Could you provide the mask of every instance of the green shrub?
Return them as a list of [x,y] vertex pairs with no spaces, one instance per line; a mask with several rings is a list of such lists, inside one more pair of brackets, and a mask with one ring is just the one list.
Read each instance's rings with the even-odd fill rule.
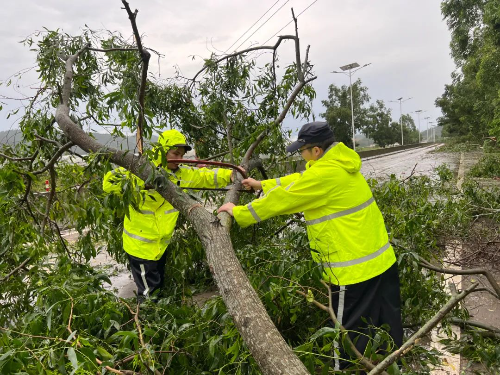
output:
[[487,154],[482,157],[477,164],[472,167],[469,173],[469,176],[474,177],[481,177],[485,178],[500,177],[500,154]]

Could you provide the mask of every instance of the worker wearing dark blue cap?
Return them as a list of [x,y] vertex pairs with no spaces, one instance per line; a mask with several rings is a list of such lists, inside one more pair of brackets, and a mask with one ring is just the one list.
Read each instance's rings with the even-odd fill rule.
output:
[[[219,208],[219,212],[225,211],[232,215],[240,226],[245,227],[275,216],[303,212],[313,259],[322,270],[324,280],[332,286],[332,305],[338,320],[349,332],[351,338],[360,352],[364,352],[371,334],[371,326],[380,327],[386,323],[389,327],[389,332],[397,346],[402,345],[402,333],[399,279],[395,254],[389,240],[383,217],[375,201],[369,186],[360,171],[361,159],[357,153],[342,143],[335,143],[332,130],[326,122],[314,122],[303,125],[298,134],[298,138],[285,149],[291,153],[299,151],[306,163],[306,171],[274,179],[259,181],[249,178],[242,181],[245,186],[263,190],[264,195],[244,206],[238,206],[228,203]],[[336,369],[342,369],[349,365],[349,361],[340,361],[338,357],[335,362]],[[347,358],[343,348],[336,344],[342,358]]]

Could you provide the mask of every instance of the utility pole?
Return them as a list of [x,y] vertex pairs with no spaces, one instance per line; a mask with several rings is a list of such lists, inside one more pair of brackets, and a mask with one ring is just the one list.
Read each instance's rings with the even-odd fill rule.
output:
[[430,116],[426,117],[423,119],[427,120],[426,133],[426,142],[429,142],[428,132],[429,128],[428,129],[429,125],[429,121],[430,117],[428,117]]
[[359,70],[371,64],[371,63],[366,64],[360,67],[361,66],[357,63],[356,62],[343,66],[339,67],[342,71],[341,72],[337,71],[333,71],[330,73],[339,73],[347,75],[349,78],[350,87],[351,109],[352,130],[352,134],[353,150],[357,149],[356,148],[355,143],[355,131],[354,118],[353,105],[352,82],[352,75]]
[[412,97],[408,98],[407,98],[403,100],[403,97],[401,97],[393,101],[389,101],[391,102],[395,102],[399,101],[400,107],[400,118],[401,136],[401,145],[404,145],[403,129],[402,116],[402,102],[412,99]]
[[431,126],[431,138],[434,143],[435,141],[435,127],[436,126],[432,125],[437,123],[434,121],[429,121],[429,123]]
[[411,113],[417,113],[418,121],[418,126],[419,144],[421,143],[420,124],[420,114],[426,111],[424,111],[420,109],[418,110],[417,110]]

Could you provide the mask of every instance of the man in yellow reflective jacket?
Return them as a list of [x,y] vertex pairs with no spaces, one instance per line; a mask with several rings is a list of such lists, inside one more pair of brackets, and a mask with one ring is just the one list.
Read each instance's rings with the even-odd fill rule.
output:
[[[299,132],[297,140],[287,147],[288,152],[299,152],[307,163],[305,171],[274,179],[259,181],[249,178],[243,181],[244,186],[264,191],[263,196],[244,206],[236,206],[230,202],[219,208],[219,212],[225,211],[232,215],[240,226],[245,227],[275,216],[303,212],[313,260],[322,268],[324,280],[331,284],[333,308],[340,323],[347,329],[360,352],[364,352],[370,333],[369,325],[380,327],[384,324],[389,324],[391,335],[396,345],[402,345],[402,333],[399,279],[395,254],[390,244],[383,218],[366,181],[360,172],[361,160],[358,154],[341,143],[334,143],[333,133],[326,122],[313,122],[303,126]],[[350,363],[336,359],[335,364],[337,370],[344,368]],[[345,352],[337,344],[341,357],[345,358]]]
[[[140,300],[150,296],[164,284],[166,258],[167,254],[166,250],[173,234],[179,213],[172,205],[153,189],[148,189],[143,180],[135,176],[125,169],[120,167],[106,174],[103,183],[103,190],[108,193],[122,194],[123,185],[128,182],[140,187],[141,191],[141,201],[137,210],[129,205],[129,215],[124,218],[123,241],[123,247],[128,256],[135,282],[138,288],[138,296]],[[170,181],[179,186],[193,188],[211,188],[224,187],[230,183],[232,171],[228,169],[222,169],[194,168],[167,162],[165,169],[168,174]],[[185,152],[192,149],[186,142],[185,136],[176,130],[167,130],[160,135],[158,142],[166,154],[166,159],[181,159]],[[159,167],[161,167],[161,153],[154,162]]]

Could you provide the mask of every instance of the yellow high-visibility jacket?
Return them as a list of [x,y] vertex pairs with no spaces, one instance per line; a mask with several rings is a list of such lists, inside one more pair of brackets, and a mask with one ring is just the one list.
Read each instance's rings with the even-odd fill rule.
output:
[[244,227],[275,216],[300,212],[304,213],[313,260],[323,268],[323,277],[327,282],[338,285],[348,285],[365,281],[383,273],[397,260],[390,244],[382,215],[363,176],[360,172],[361,162],[359,155],[340,142],[331,146],[319,160],[307,162],[305,172],[292,174],[284,177],[262,181],[262,185],[265,195],[244,206],[236,206],[233,210],[234,218],[240,226]]
[[[123,247],[128,254],[145,260],[159,260],[164,253],[171,239],[179,213],[173,206],[154,190],[140,190],[144,197],[136,211],[131,205],[129,209],[129,217],[125,217],[123,233]],[[170,181],[182,187],[201,188],[211,188],[224,187],[230,183],[231,170],[218,168],[213,170],[206,168],[194,168],[181,165],[175,172],[167,169]],[[144,181],[121,167],[106,173],[103,183],[103,190],[108,193],[122,195],[122,184],[128,179],[138,186],[144,187]]]

